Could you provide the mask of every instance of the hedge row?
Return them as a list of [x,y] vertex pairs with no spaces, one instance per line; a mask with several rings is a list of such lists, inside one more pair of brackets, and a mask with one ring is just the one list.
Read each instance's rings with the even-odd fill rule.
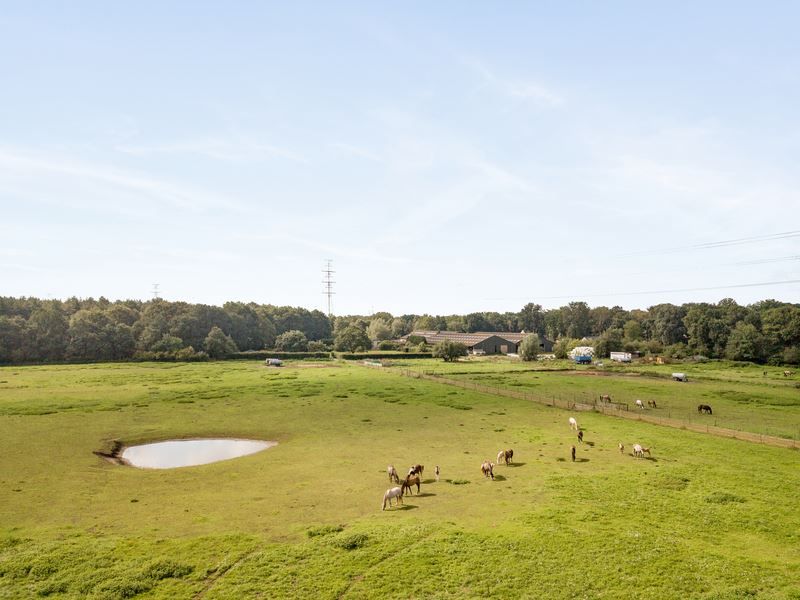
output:
[[339,352],[334,354],[338,358],[346,360],[352,360],[373,359],[377,360],[382,359],[418,359],[433,358],[431,353],[392,352],[356,353],[349,353]]
[[226,358],[231,359],[241,359],[264,360],[268,358],[275,358],[284,360],[299,359],[331,359],[331,352],[284,352],[260,350],[258,351],[248,351],[229,354]]

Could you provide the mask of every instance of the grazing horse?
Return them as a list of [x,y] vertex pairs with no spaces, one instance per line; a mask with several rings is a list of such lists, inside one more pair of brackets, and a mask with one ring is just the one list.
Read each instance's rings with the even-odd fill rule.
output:
[[394,498],[396,499],[396,504],[402,504],[403,491],[403,487],[394,487],[387,490],[383,497],[382,511],[386,509],[387,500],[391,508],[391,499]]
[[576,431],[579,429],[577,421],[574,417],[570,417],[568,420],[569,424],[571,428],[572,429]]
[[574,463],[576,460],[576,449],[574,445],[572,446],[571,447],[571,458]]
[[492,480],[494,480],[493,470],[494,464],[487,460],[485,460],[481,466],[481,471],[484,476],[488,478],[491,477]]
[[697,408],[698,412],[698,413],[702,413],[713,414],[713,412],[711,406],[706,404],[699,404]]
[[611,396],[608,394],[601,394],[600,397],[601,402],[611,402],[612,400]]
[[583,430],[579,431],[577,437],[579,442],[582,443],[583,443]]
[[641,445],[637,443],[633,445],[633,456],[639,458],[643,457],[643,450]]
[[650,452],[651,448],[647,447],[641,447],[642,456],[646,453],[649,457],[651,456]]
[[435,468],[435,478],[436,482],[439,482],[440,473],[440,469],[438,465],[436,465]]
[[402,485],[402,489],[404,493],[407,489],[409,494],[413,495],[411,487],[416,484],[418,495],[420,491],[421,478],[418,474],[416,475],[408,475]]
[[390,483],[393,482],[399,484],[400,482],[399,477],[395,468],[392,464],[387,466],[387,471],[389,478]]
[[783,373],[784,378],[785,377],[789,377],[793,375],[793,371],[787,370],[786,369]]
[[424,470],[424,466],[420,464],[417,464],[410,467],[408,474],[409,476],[414,475],[421,475]]
[[624,453],[624,446],[622,442],[619,442],[618,446],[620,453]]
[[653,408],[657,408],[657,405],[655,400],[648,400],[648,406]]
[[635,405],[639,408],[643,410],[644,407],[643,403],[641,399],[636,399],[635,401]]
[[505,463],[506,465],[511,464],[514,452],[512,448],[507,450],[502,450],[498,453],[497,458],[497,464]]

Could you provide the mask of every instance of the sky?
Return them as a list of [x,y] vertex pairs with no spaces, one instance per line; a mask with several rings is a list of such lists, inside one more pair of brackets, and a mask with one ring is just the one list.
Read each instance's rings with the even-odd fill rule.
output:
[[405,313],[462,314],[477,311],[516,311],[530,301],[552,308],[574,301],[629,308],[733,298],[744,305],[767,298],[800,303],[800,38],[796,33],[800,6],[791,2],[439,2],[435,3],[97,2],[5,2],[0,13],[0,296],[150,298],[155,283],[165,299],[220,304],[230,300],[327,309],[322,279],[326,259],[334,261],[334,314]]

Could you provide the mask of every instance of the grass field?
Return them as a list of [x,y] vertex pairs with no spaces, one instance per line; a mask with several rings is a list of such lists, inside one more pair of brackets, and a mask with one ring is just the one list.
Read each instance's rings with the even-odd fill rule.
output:
[[[707,363],[664,365],[619,365],[605,361],[602,366],[576,366],[568,361],[546,361],[527,363],[500,357],[492,357],[484,359],[471,359],[448,364],[441,361],[421,360],[398,363],[402,367],[468,380],[482,385],[520,391],[540,397],[590,403],[598,400],[600,394],[609,394],[614,401],[627,404],[630,410],[636,410],[634,399],[642,399],[647,414],[791,439],[800,440],[800,376],[784,377],[782,368],[760,366],[749,363],[711,362]],[[689,383],[672,381],[670,376],[673,371],[687,372]],[[697,414],[697,404],[710,404],[714,412],[712,416]],[[656,400],[657,409],[649,409],[646,400]]]
[[[577,415],[586,434],[575,464],[568,457],[574,439],[564,411],[520,400],[491,396],[342,363],[297,363],[273,370],[256,363],[233,361],[201,364],[128,364],[0,368],[0,597],[189,598],[370,597],[499,598],[800,598],[800,453],[585,413]],[[280,445],[259,454],[209,465],[160,472],[113,465],[93,454],[119,439],[129,444],[173,437],[223,436],[277,440]],[[402,472],[413,462],[425,463],[427,478],[439,463],[443,480],[424,484],[421,496],[406,497],[403,509],[379,510],[389,462]],[[502,448],[514,448],[516,465],[496,467],[496,481],[482,479],[478,465]],[[637,459],[616,450],[619,441],[653,446],[653,459]],[[724,384],[745,394],[760,382],[744,378]],[[482,368],[516,382],[505,364]],[[725,400],[757,415],[762,405]],[[699,376],[682,390],[707,385]],[[663,381],[655,377],[643,379],[654,388]],[[608,382],[630,377],[618,372]]]

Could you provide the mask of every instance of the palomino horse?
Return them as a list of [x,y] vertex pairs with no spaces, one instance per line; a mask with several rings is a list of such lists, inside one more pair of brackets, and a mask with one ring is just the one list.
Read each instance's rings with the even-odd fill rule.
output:
[[497,458],[497,464],[505,463],[507,465],[511,463],[513,458],[513,453],[514,455],[513,449],[509,449],[505,450],[502,450],[498,453]]
[[403,487],[392,487],[386,491],[383,497],[382,511],[386,509],[387,500],[391,508],[391,499],[396,499],[396,504],[402,504],[403,491]]
[[389,478],[390,483],[393,482],[399,484],[400,482],[399,477],[395,468],[392,464],[387,466],[387,471]]
[[577,421],[574,417],[569,417],[568,421],[571,428],[572,429],[576,431],[579,429]]
[[494,479],[493,468],[494,464],[487,460],[485,460],[481,466],[481,471],[484,476],[488,478],[491,477],[492,481]]
[[711,406],[706,404],[699,404],[697,408],[698,413],[700,413],[713,414]]
[[416,475],[408,475],[403,483],[401,488],[405,494],[406,489],[409,494],[413,495],[412,488],[413,485],[416,485],[418,494],[419,494],[420,490],[421,479],[419,475],[415,474]]

